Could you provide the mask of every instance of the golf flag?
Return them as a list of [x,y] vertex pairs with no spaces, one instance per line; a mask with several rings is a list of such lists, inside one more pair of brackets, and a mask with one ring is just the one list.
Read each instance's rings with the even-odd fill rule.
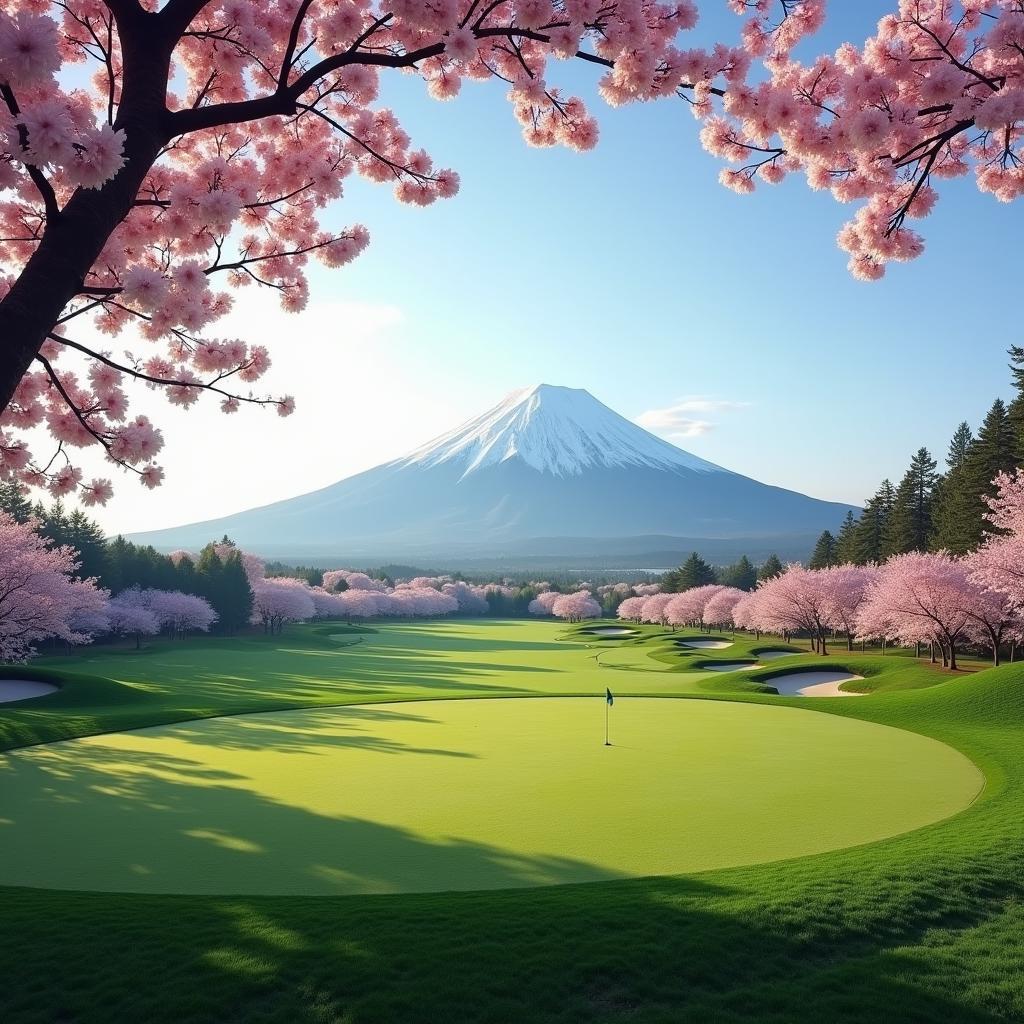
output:
[[611,689],[606,688],[606,703],[610,706],[614,704],[614,699],[613,695],[610,690]]

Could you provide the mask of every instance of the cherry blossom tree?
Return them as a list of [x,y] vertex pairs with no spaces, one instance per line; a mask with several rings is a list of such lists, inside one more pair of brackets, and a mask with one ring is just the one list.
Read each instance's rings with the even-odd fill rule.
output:
[[477,586],[465,582],[460,581],[456,582],[443,582],[440,588],[442,593],[455,599],[459,615],[486,615],[489,609],[485,587]]
[[0,512],[0,659],[7,661],[23,661],[34,656],[37,642],[53,637],[71,644],[85,644],[92,638],[88,622],[95,615],[103,615],[107,593],[97,588],[93,580],[79,580],[74,576],[78,566],[75,549],[65,546],[52,546],[34,531],[32,521],[21,525],[5,513]]
[[342,601],[345,618],[372,618],[378,614],[379,606],[379,595],[374,591],[358,589],[352,589],[338,595]]
[[325,590],[332,591],[336,589],[340,582],[344,582],[348,590],[363,590],[384,593],[387,589],[386,584],[380,580],[373,579],[365,573],[342,569],[326,571],[323,575],[323,586]]
[[964,558],[971,594],[965,607],[969,620],[968,632],[973,641],[992,650],[993,666],[998,667],[1001,659],[1000,647],[1009,640],[1015,644],[1021,639],[1024,626],[1020,608],[1012,597],[1001,591],[987,588],[975,580],[973,570],[978,557],[976,553]]
[[318,619],[345,618],[349,613],[343,594],[331,593],[322,588],[310,587],[309,594],[314,606],[314,617]]
[[956,671],[957,646],[970,632],[972,621],[968,608],[977,598],[979,590],[969,582],[967,565],[944,552],[926,553],[914,552],[893,557],[879,568],[858,613],[858,635],[869,640],[881,636],[907,643],[938,643],[945,664]]
[[703,122],[701,137],[706,150],[730,162],[719,180],[742,194],[754,190],[756,183],[775,184],[791,173],[802,173],[813,190],[829,190],[838,201],[863,203],[838,236],[839,246],[849,254],[851,273],[864,280],[878,279],[889,263],[915,258],[924,250],[923,238],[907,225],[932,213],[940,181],[973,173],[978,189],[1008,203],[1024,194],[1024,4],[1021,0],[900,0],[861,48],[846,43],[832,55],[820,55],[805,63],[792,56],[797,42],[821,28],[825,18],[825,0],[782,0],[782,18],[773,22],[768,0],[730,0],[737,12],[755,11],[743,27],[743,53],[723,49],[686,51],[680,65],[695,84],[693,111]]
[[559,592],[551,591],[544,591],[536,596],[529,604],[527,609],[529,614],[539,616],[549,616],[553,614],[553,608],[555,601],[562,596]]
[[657,593],[645,598],[642,608],[641,617],[642,622],[659,625],[667,625],[666,608],[676,595],[671,593]]
[[218,616],[209,603],[201,597],[179,591],[167,591],[150,589],[141,591],[142,598],[157,618],[161,627],[168,630],[172,638],[177,636],[184,637],[188,632],[195,631],[206,632],[217,620]]
[[646,597],[638,595],[624,599],[619,605],[617,611],[617,615],[620,619],[637,623],[642,622],[643,608]]
[[1005,595],[1019,608],[1024,608],[1024,470],[1019,469],[1013,474],[1000,474],[994,481],[997,491],[995,496],[987,499],[990,511],[986,515],[993,529],[970,561],[971,579],[982,586]]
[[707,600],[703,610],[703,619],[708,626],[722,628],[735,624],[733,618],[733,614],[737,605],[748,596],[746,592],[737,588],[725,586],[721,588]]
[[794,564],[787,567],[781,575],[762,582],[757,591],[756,614],[761,628],[786,635],[793,632],[804,631],[808,633],[816,650],[823,655],[827,655],[827,633],[830,626],[831,597],[828,579],[825,573]]
[[737,602],[732,611],[732,620],[735,627],[741,629],[754,632],[758,640],[763,627],[761,621],[759,606],[761,594],[759,589],[747,593]]
[[[349,263],[369,242],[365,227],[335,228],[325,214],[352,173],[393,186],[398,201],[420,206],[457,194],[460,179],[416,146],[391,111],[377,103],[380,74],[389,69],[418,74],[439,101],[456,97],[464,81],[495,79],[508,85],[513,110],[530,145],[592,149],[598,128],[582,102],[546,81],[553,60],[576,58],[604,70],[606,98],[615,103],[690,92],[674,42],[698,20],[694,0],[617,2],[602,7],[591,0],[528,0],[482,5],[472,0],[316,1],[266,5],[224,0],[170,0],[151,7],[132,0],[61,0],[52,18],[39,0],[10,0],[0,11],[0,238],[4,243],[0,320],[6,355],[0,373],[4,471],[62,494],[78,490],[89,503],[108,500],[110,480],[85,482],[68,449],[99,444],[111,460],[155,487],[163,474],[154,461],[164,439],[146,415],[129,416],[125,383],[141,380],[182,406],[212,394],[230,414],[243,403],[270,405],[287,416],[293,401],[247,390],[270,368],[266,349],[209,333],[233,302],[229,289],[255,284],[275,289],[287,310],[301,310],[308,298],[306,268],[312,256],[331,268]],[[74,335],[85,320],[114,336],[131,327],[138,340],[124,356],[90,346]],[[19,431],[44,421],[57,445],[52,459],[32,454]],[[78,88],[80,64],[92,75],[88,89]]]
[[866,595],[867,590],[877,571],[874,566],[860,566],[849,564],[819,570],[826,584],[826,603],[825,610],[826,620],[833,629],[843,632],[847,639],[847,649],[852,651],[854,637],[857,631],[857,617]]
[[572,622],[577,622],[590,618],[598,618],[601,614],[601,606],[590,592],[586,590],[581,590],[570,594],[559,595],[552,605],[552,613],[555,617]]
[[704,625],[704,611],[708,601],[726,588],[716,584],[709,584],[671,595],[663,611],[664,621],[673,626],[681,626],[693,624]]
[[314,617],[316,608],[308,586],[304,581],[285,577],[277,578],[264,578],[254,581],[252,586],[253,600],[252,622],[262,625],[265,633],[280,633],[285,622],[304,621]]
[[135,637],[137,649],[141,647],[141,636],[154,636],[160,632],[161,621],[139,588],[130,588],[118,594],[109,601],[106,609],[109,631],[116,634]]

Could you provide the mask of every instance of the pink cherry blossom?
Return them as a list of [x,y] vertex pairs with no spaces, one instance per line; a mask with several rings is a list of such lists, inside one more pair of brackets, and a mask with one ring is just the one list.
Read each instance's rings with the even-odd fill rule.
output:
[[71,644],[87,643],[91,638],[90,622],[104,614],[107,593],[96,587],[93,580],[80,580],[75,577],[77,553],[72,548],[52,546],[33,530],[34,523],[20,524],[0,511],[0,660],[23,661],[34,655],[38,641],[54,637]]

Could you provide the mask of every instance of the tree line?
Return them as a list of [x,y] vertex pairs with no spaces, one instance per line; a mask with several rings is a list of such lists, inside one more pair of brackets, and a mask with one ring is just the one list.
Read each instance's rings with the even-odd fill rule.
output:
[[770,554],[760,566],[756,565],[745,555],[730,565],[716,567],[707,562],[698,552],[693,552],[680,566],[665,573],[660,580],[662,593],[678,593],[704,586],[716,584],[745,591],[753,590],[758,583],[775,577],[783,572],[784,566],[776,554]]
[[986,500],[996,494],[995,478],[1024,464],[1024,347],[1012,346],[1008,350],[1012,382],[1016,395],[1008,404],[999,398],[994,400],[976,434],[965,420],[956,428],[945,456],[945,470],[940,473],[937,462],[925,446],[915,452],[903,477],[896,486],[887,478],[867,501],[861,514],[848,513],[836,535],[827,530],[820,535],[807,565],[816,570],[836,565],[881,563],[899,554],[945,551],[961,556],[977,549],[991,526],[985,517],[989,509]]
[[78,579],[95,579],[98,586],[115,596],[131,589],[179,592],[205,598],[218,615],[215,631],[233,634],[248,623],[252,608],[253,597],[248,577],[237,549],[223,559],[212,544],[207,545],[195,559],[186,556],[170,557],[147,545],[137,545],[120,536],[107,540],[101,527],[78,509],[69,510],[59,498],[50,504],[29,501],[15,483],[0,484],[0,509],[19,523],[33,522],[35,531],[54,545],[69,546],[77,552],[78,569],[74,573]]

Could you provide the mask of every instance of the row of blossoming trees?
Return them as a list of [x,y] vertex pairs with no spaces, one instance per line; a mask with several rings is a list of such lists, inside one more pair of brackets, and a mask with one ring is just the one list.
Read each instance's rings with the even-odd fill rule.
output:
[[[34,529],[34,521],[23,523],[0,511],[0,660],[23,660],[35,654],[37,643],[51,638],[73,645],[85,644],[102,635],[134,637],[138,647],[142,637],[164,633],[173,638],[208,630],[219,618],[209,601],[196,594],[134,585],[112,595],[93,579],[80,579],[77,552],[71,546],[51,544]],[[285,623],[319,619],[344,619],[380,617],[434,617],[452,614],[482,615],[488,612],[488,597],[513,597],[519,590],[499,583],[475,585],[446,577],[419,577],[390,586],[361,572],[335,570],[325,573],[322,587],[291,577],[267,577],[263,561],[244,552],[240,555],[252,594],[250,622],[268,633],[280,633]],[[229,544],[211,546],[223,561],[238,552]],[[177,563],[197,556],[179,550],[170,556]]]
[[826,654],[830,636],[843,634],[850,648],[855,640],[878,640],[929,648],[933,661],[938,653],[944,665],[956,670],[958,649],[967,643],[991,649],[995,665],[999,663],[1001,646],[1024,640],[1024,470],[997,478],[998,495],[989,501],[991,532],[978,550],[962,557],[943,552],[901,554],[880,565],[860,566],[849,564],[814,570],[794,564],[750,593],[712,584],[681,593],[631,597],[621,603],[618,613],[622,619],[672,626],[728,626],[783,635],[807,634],[818,652]]

